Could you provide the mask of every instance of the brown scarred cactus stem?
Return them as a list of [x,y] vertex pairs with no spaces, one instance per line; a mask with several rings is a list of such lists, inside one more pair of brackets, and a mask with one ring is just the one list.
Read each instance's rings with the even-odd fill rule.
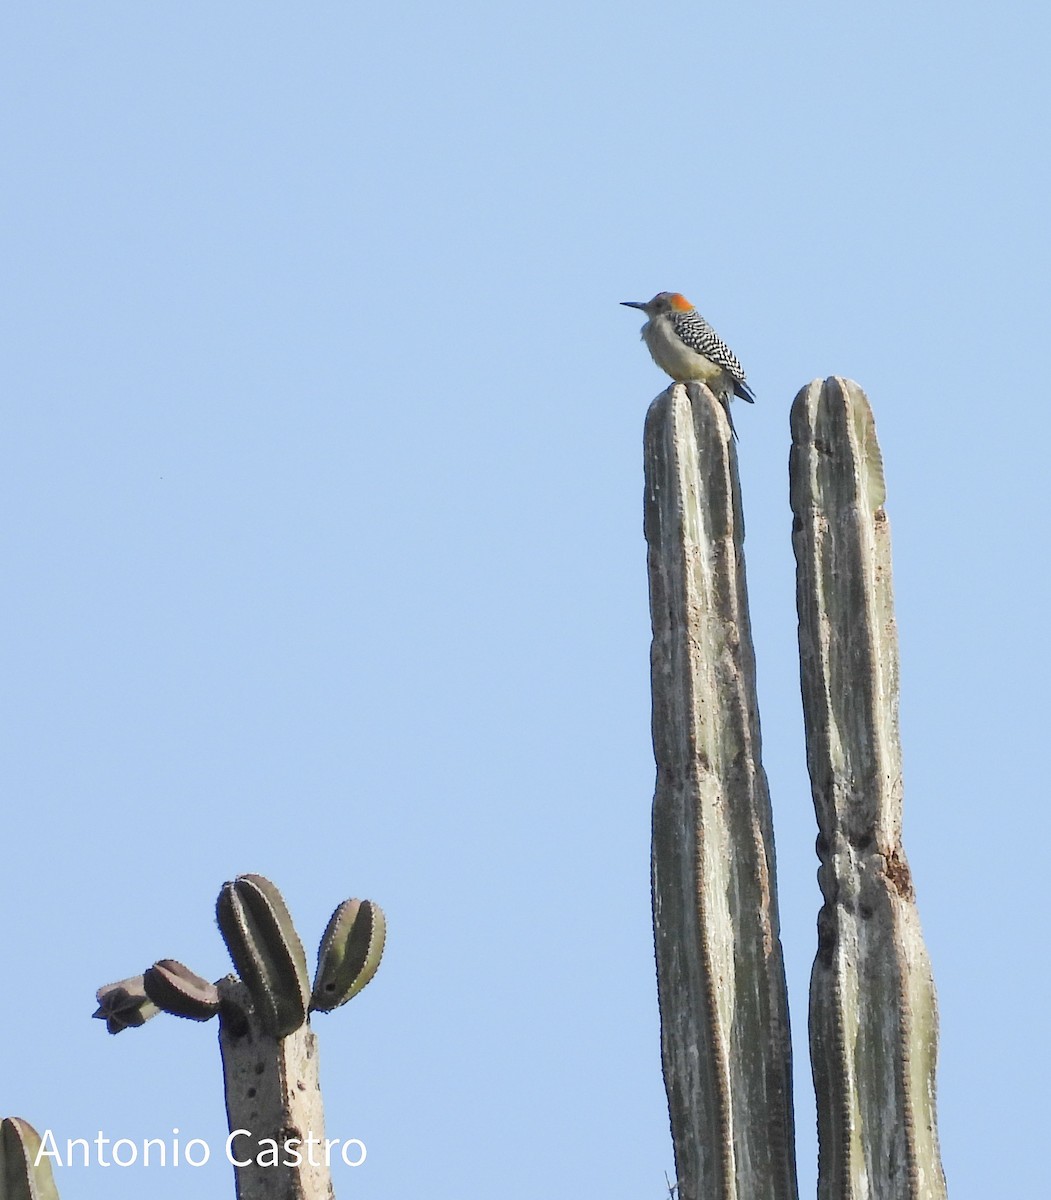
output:
[[208,1021],[219,1012],[219,995],[216,985],[197,975],[178,960],[166,959],[157,962],[145,972],[143,977],[146,994],[159,1008],[170,1014],[198,1021]]
[[41,1138],[30,1124],[20,1118],[4,1118],[0,1124],[0,1200],[59,1200],[59,1194],[53,1178],[50,1159],[47,1155],[40,1158]]
[[306,1022],[310,988],[305,954],[281,894],[270,881],[259,875],[247,874],[223,885],[217,903],[218,924],[236,968],[251,994],[264,1028],[275,1038],[287,1036]]
[[110,1034],[116,1034],[127,1028],[138,1027],[159,1013],[160,1009],[148,996],[145,990],[144,976],[140,975],[100,987],[96,993],[98,1007],[92,1017],[106,1022],[107,1030]]
[[818,948],[811,979],[810,1037],[819,1126],[819,1200],[944,1200],[946,1188],[939,1154],[935,1106],[937,1016],[934,987],[901,838],[903,786],[898,720],[899,668],[891,582],[891,558],[882,464],[870,407],[863,391],[854,382],[833,378],[815,381],[797,395],[791,414],[792,444],[790,467],[802,685],[809,771],[818,822],[819,881],[824,901],[818,920]]
[[319,947],[318,965],[310,1006],[311,1010],[328,1012],[346,1003],[367,985],[377,970],[383,951],[386,929],[385,917],[379,906],[368,900],[348,899],[338,906],[329,921]]

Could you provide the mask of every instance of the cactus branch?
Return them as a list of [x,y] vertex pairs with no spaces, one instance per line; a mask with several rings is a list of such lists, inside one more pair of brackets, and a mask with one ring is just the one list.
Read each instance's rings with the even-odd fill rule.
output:
[[235,966],[251,992],[262,1023],[274,1037],[287,1036],[306,1022],[310,988],[304,951],[282,896],[273,883],[262,876],[249,873],[223,885],[217,901],[217,921]]
[[386,924],[382,909],[375,902],[350,899],[341,903],[332,914],[321,940],[318,956],[318,966],[310,1006],[311,1010],[328,1012],[346,1003],[369,983],[378,968],[385,942]]
[[145,993],[159,1008],[170,1014],[202,1022],[209,1020],[219,1012],[219,1000],[216,985],[199,976],[176,959],[164,959],[158,961],[144,973],[143,982]]

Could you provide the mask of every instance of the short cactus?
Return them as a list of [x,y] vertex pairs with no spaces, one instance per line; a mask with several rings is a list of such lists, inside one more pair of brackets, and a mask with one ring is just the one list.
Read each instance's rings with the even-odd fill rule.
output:
[[[333,912],[321,941],[313,993],[309,989],[305,954],[282,896],[274,884],[260,875],[248,874],[222,885],[216,908],[219,927],[241,979],[231,975],[212,984],[175,959],[159,959],[144,974],[99,988],[97,1017],[105,1020],[110,1033],[137,1026],[161,1011],[203,1022],[218,1014],[229,1130],[251,1130],[257,1139],[282,1142],[290,1129],[324,1139],[324,1117],[320,1096],[316,1038],[309,1026],[308,1011],[329,1011],[345,1003],[369,983],[379,965],[385,938],[385,918],[379,906],[368,900],[347,899]],[[305,1200],[331,1200],[332,1191],[327,1164],[307,1160],[297,1165],[265,1166],[250,1160],[236,1166],[238,1200],[267,1200],[274,1196],[295,1196]],[[57,1193],[24,1192],[24,1200],[57,1200]],[[23,1193],[7,1193],[0,1186],[0,1200],[23,1200]]]

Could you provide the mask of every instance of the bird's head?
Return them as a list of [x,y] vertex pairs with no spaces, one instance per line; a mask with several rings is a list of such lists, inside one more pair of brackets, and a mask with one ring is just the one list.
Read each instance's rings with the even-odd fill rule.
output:
[[646,302],[621,302],[624,306],[632,307],[642,310],[650,319],[666,314],[672,314],[690,311],[694,307],[682,294],[673,292],[661,292]]

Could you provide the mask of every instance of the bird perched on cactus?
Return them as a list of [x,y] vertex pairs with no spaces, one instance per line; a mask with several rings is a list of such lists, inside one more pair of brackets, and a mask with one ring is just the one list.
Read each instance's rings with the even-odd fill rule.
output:
[[625,306],[641,309],[649,319],[640,331],[654,362],[674,380],[680,382],[700,381],[708,386],[723,404],[733,433],[736,438],[729,406],[732,397],[737,396],[753,404],[755,400],[740,361],[707,321],[681,293],[662,292],[645,302],[622,302]]

